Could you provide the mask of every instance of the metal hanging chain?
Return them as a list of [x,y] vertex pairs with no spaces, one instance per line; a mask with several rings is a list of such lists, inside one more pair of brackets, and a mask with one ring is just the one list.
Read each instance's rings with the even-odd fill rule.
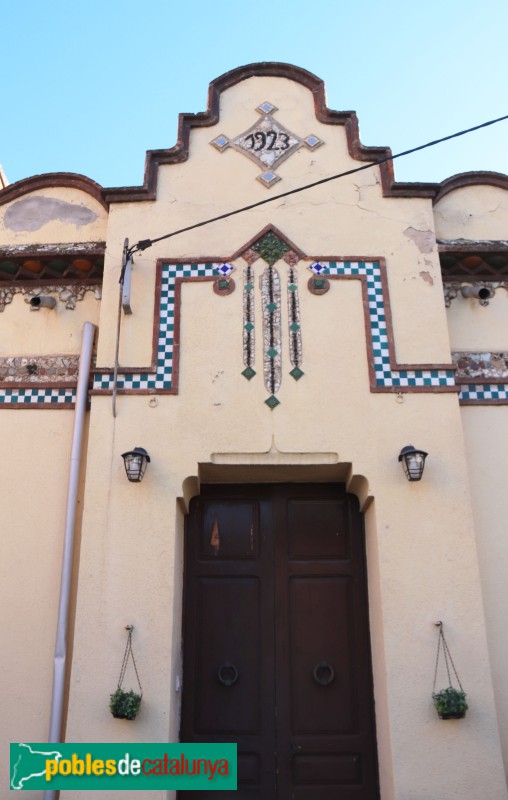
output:
[[133,626],[129,624],[126,628],[128,635],[126,647],[124,654],[122,665],[118,682],[118,688],[121,689],[128,663],[129,655],[132,659],[141,697],[143,693],[135,660],[132,648],[132,638]]
[[447,673],[449,686],[452,687],[452,682],[450,670],[450,663],[461,692],[464,691],[456,669],[447,643],[443,631],[443,622],[438,622],[437,624],[440,628],[434,676],[433,689],[433,694],[435,693],[439,660],[441,646],[442,646],[444,659]]

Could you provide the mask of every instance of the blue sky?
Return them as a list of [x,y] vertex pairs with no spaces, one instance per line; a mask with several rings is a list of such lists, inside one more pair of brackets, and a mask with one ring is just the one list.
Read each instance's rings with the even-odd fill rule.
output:
[[[176,139],[178,113],[205,111],[208,82],[232,68],[258,61],[283,61],[307,68],[325,81],[329,108],[357,111],[364,145],[389,145],[394,153],[508,113],[506,30],[508,26],[508,0],[427,0],[424,4],[398,0],[365,0],[354,5],[348,0],[248,0],[244,3],[159,0],[0,0],[2,79],[0,98],[0,161],[10,183],[34,174],[64,171],[82,173],[105,186],[142,184],[145,150],[171,147]],[[395,162],[397,180],[438,181],[458,172],[482,169],[508,173],[508,121]]]

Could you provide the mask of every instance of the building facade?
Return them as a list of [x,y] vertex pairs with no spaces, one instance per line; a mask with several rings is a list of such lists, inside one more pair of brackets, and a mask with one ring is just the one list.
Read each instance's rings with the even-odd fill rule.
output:
[[[8,465],[4,477],[2,581],[7,696],[1,725],[4,742],[51,741],[99,742],[238,741],[241,798],[429,800],[507,798],[508,684],[506,495],[508,412],[508,176],[492,173],[466,173],[437,184],[395,182],[389,149],[361,145],[355,113],[327,109],[322,81],[300,68],[270,62],[236,69],[211,83],[206,113],[180,117],[179,138],[174,148],[147,152],[144,186],[105,189],[83,176],[60,173],[32,177],[0,189],[0,426]],[[441,721],[432,702],[440,620],[470,706],[464,719]],[[115,720],[108,711],[125,647],[125,625],[133,625],[133,645],[144,694],[136,721]],[[422,480],[407,482],[397,456],[407,444],[429,453]],[[138,445],[151,455],[142,483],[127,481],[122,455]],[[437,689],[449,685],[440,663]]]

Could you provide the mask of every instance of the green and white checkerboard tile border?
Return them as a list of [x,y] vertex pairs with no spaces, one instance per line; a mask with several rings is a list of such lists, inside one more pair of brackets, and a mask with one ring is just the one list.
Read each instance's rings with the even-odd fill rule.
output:
[[453,387],[455,383],[454,371],[448,370],[396,370],[391,368],[387,333],[385,303],[379,262],[368,262],[364,261],[354,262],[316,261],[311,264],[309,268],[315,275],[344,276],[366,276],[369,313],[369,322],[371,331],[375,379],[375,386],[381,388],[402,387]]
[[[155,374],[137,373],[129,373],[118,376],[118,390],[167,390],[172,388],[174,335],[175,319],[175,284],[177,278],[221,277],[232,272],[234,268],[230,265],[231,269],[227,272],[222,268],[227,265],[222,262],[199,264],[169,264],[163,265],[161,273],[161,283],[159,327],[157,350],[157,368]],[[113,373],[96,376],[94,382],[94,389],[111,390],[113,385]]]
[[[390,366],[386,318],[380,267],[378,262],[352,262],[314,261],[309,268],[315,275],[346,276],[366,276],[369,311],[369,318],[372,340],[376,387],[434,387],[455,385],[453,370],[392,370]],[[118,389],[156,390],[172,388],[175,300],[175,282],[177,278],[219,277],[224,275],[223,262],[198,264],[167,264],[162,266],[157,367],[156,374],[133,373],[118,375]],[[75,403],[76,388],[39,388],[9,388],[0,390],[0,405],[35,406],[46,405],[55,406]],[[508,384],[464,384],[458,398],[465,402],[508,402]],[[113,373],[95,375],[93,389],[112,390]]]
[[508,403],[508,384],[486,384],[462,384],[459,396],[459,401],[466,403],[474,402],[479,403],[497,402]]
[[66,404],[71,404],[75,402],[76,388],[49,388],[17,389],[4,389],[0,390],[0,405],[35,406],[43,404],[56,406]]

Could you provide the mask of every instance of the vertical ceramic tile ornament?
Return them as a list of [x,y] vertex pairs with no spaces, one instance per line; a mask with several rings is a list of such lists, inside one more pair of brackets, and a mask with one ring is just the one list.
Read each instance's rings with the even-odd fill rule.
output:
[[298,279],[297,272],[293,265],[288,270],[287,296],[288,306],[289,348],[290,360],[293,367],[289,374],[297,381],[305,374],[301,368],[302,364],[302,341],[299,300]]
[[281,380],[282,361],[281,354],[282,347],[281,338],[281,290],[279,274],[273,266],[269,265],[263,273],[261,283],[263,326],[263,363],[265,387],[270,394],[265,402],[273,409],[280,402],[274,397],[280,388]]
[[241,374],[249,381],[256,373],[253,367],[255,362],[255,338],[254,303],[254,271],[250,263],[244,270],[243,309],[243,353],[245,368]]

